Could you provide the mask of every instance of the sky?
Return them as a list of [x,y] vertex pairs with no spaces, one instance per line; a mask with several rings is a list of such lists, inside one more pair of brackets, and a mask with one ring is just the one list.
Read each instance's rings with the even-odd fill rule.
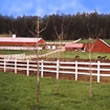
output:
[[55,13],[60,14],[76,14],[78,12],[82,13],[85,12],[91,13],[92,12],[95,10],[100,14],[109,14],[110,12],[110,0],[0,0],[0,14],[8,16],[12,16],[14,17],[26,15],[27,16],[33,16],[35,15],[43,17],[44,16],[46,15],[57,14]]

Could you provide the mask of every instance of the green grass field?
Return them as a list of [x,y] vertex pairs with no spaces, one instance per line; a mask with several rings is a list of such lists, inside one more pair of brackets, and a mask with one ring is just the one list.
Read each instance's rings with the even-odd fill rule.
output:
[[[31,51],[27,50],[29,51],[21,50],[0,50],[0,54],[8,55],[9,54],[21,54],[25,53],[27,55],[36,54],[36,51],[30,50]],[[43,50],[39,52],[41,53],[39,54],[44,54],[48,52],[50,52],[50,50]]]
[[[77,54],[80,58],[81,59],[89,59],[89,54],[86,52],[78,52],[68,51],[64,51],[66,52],[57,53],[53,55],[53,54],[45,57],[48,58],[59,58],[57,57],[62,58],[67,58],[74,59],[76,55],[77,57]],[[36,51],[21,51],[23,50],[17,51],[12,51],[6,50],[8,51],[4,50],[0,50],[0,54],[8,55],[9,54],[21,54],[25,53],[27,55],[31,55],[36,54]],[[108,53],[92,53],[91,57],[92,55],[92,59],[97,59],[98,56],[103,56],[101,57],[107,56],[107,59],[110,59],[110,54]],[[44,50],[40,51],[40,54],[45,54],[52,51],[53,50]]]
[[[41,79],[41,83],[40,106],[40,110],[110,110],[110,85],[108,84],[98,84],[94,83],[92,84],[93,96],[92,98],[89,98],[89,83],[87,82],[78,82],[67,80],[59,80],[59,95],[56,95],[56,81],[55,79],[45,78],[43,79]],[[0,110],[38,110],[36,106],[36,77],[32,76],[28,77],[23,75],[17,75],[6,73],[4,73],[0,72]]]
[[[68,58],[73,59],[76,57],[74,56],[79,56],[81,60],[82,59],[89,59],[89,53],[85,52],[76,52],[68,51],[64,51],[66,52],[57,53],[53,55],[47,56],[49,58],[59,58],[57,57],[62,58]],[[105,57],[103,56],[107,56],[106,60],[107,59],[110,59],[110,54],[108,53],[91,53],[91,58],[93,59],[97,59],[98,56]]]

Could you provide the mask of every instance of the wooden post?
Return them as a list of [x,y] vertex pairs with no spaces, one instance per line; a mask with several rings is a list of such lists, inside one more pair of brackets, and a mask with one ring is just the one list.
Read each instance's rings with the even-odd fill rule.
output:
[[78,79],[78,63],[79,62],[75,61],[75,81],[79,80]]
[[6,59],[4,57],[4,72],[6,72]]
[[43,79],[43,67],[44,65],[43,60],[41,60],[41,76]]
[[98,61],[97,64],[97,83],[100,83],[100,61]]
[[27,60],[27,76],[29,76],[29,60]]
[[17,74],[17,59],[15,59],[15,74]]
[[59,60],[57,60],[56,65],[56,79],[59,79]]

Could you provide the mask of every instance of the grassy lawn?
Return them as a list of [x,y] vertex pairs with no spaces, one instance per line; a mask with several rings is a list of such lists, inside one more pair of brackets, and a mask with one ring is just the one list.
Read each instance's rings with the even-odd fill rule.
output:
[[[82,59],[88,59],[89,58],[89,54],[86,52],[78,52],[68,51],[64,51],[66,52],[56,53],[53,55],[53,54],[45,57],[48,58],[59,58],[57,57],[62,58],[69,58],[72,59],[76,57],[74,56],[79,56],[81,60]],[[21,54],[25,53],[27,55],[31,55],[36,54],[36,51],[27,51],[19,50],[21,51],[16,51],[6,50],[8,51],[4,50],[5,51],[1,50],[0,49],[0,54],[4,55],[2,54],[6,55],[11,54]],[[110,59],[110,54],[108,53],[92,53],[91,57],[92,55],[92,59],[97,59],[98,56],[103,56],[101,57],[107,56],[107,59]],[[53,50],[42,50],[41,52],[40,50],[40,55],[43,54],[45,54],[52,51]]]
[[15,50],[0,50],[0,54],[21,54],[25,51],[19,50],[21,51]]
[[[89,83],[87,82],[78,82],[67,80],[59,80],[60,93],[57,96],[55,93],[56,85],[56,81],[55,79],[45,78],[43,79],[41,79],[41,96],[40,103],[41,101],[40,110],[110,110],[110,85],[108,84],[99,84],[93,83],[92,88],[93,86],[93,96],[90,100],[89,96],[88,91],[89,93]],[[5,73],[0,72],[0,110],[37,110],[36,103],[36,77],[31,76],[29,77],[22,75],[17,75]]]
[[[25,53],[26,55],[35,54],[36,54],[36,51],[33,51],[29,50],[31,51],[27,50],[29,51],[21,50],[0,50],[0,54],[6,54],[4,55],[13,54],[21,54]],[[43,50],[39,52],[41,53],[39,54],[44,54],[50,51],[48,50]]]
[[[89,53],[85,52],[76,52],[68,51],[64,51],[66,52],[57,53],[53,55],[48,56],[48,58],[58,58],[56,57],[65,58],[72,58],[70,59],[74,58],[76,58],[74,57],[78,55],[80,58],[81,59],[89,59]],[[110,54],[108,53],[91,53],[92,60],[93,59],[97,59],[98,56],[103,56],[101,57],[107,56],[107,59],[110,59]]]

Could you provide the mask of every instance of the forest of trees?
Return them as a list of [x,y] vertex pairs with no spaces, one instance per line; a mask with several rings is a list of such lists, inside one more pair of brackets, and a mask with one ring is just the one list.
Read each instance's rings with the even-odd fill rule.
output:
[[[42,17],[42,19],[40,16],[40,28],[44,28],[46,25],[46,29],[40,34],[40,38],[41,37],[46,40],[57,40],[57,36],[55,32],[56,31],[58,32],[56,33],[61,33],[63,27],[63,34],[64,32],[63,40],[72,40],[82,38],[82,39],[86,39],[90,36],[89,35],[93,38],[100,37],[98,38],[109,39],[110,33],[110,14],[99,14],[96,12],[92,12],[94,13],[79,13],[71,15],[59,14],[55,14]],[[36,24],[37,16],[24,16],[15,18],[11,16],[6,16],[0,15],[0,34],[6,34],[13,33],[17,35],[19,37],[36,37],[32,35],[36,30]]]

